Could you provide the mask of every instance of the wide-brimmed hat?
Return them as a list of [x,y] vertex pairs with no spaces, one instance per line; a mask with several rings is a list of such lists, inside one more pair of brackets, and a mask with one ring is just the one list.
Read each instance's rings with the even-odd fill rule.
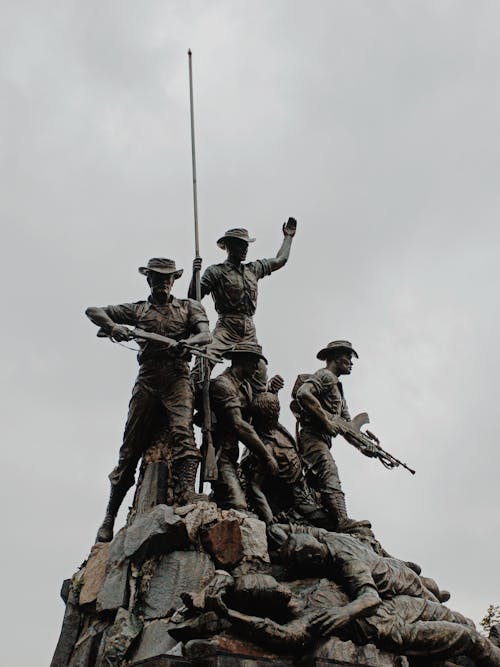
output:
[[316,357],[321,360],[325,360],[329,354],[331,352],[335,350],[347,350],[351,352],[358,359],[358,355],[350,342],[345,340],[338,340],[330,342],[327,346],[323,348],[317,353]]
[[142,266],[138,270],[141,274],[146,275],[151,272],[166,274],[174,274],[174,279],[179,279],[183,272],[183,269],[177,269],[176,266],[175,261],[167,258],[151,258],[148,262],[146,267]]
[[251,343],[238,343],[232,348],[222,353],[223,358],[232,359],[240,355],[252,355],[257,357],[262,360],[267,364],[267,359],[263,356],[262,352],[262,348],[260,345]]
[[247,230],[243,228],[235,228],[226,231],[226,233],[222,237],[218,239],[217,244],[220,248],[225,249],[224,241],[231,238],[243,240],[247,243],[252,243],[257,239],[253,238],[250,238]]

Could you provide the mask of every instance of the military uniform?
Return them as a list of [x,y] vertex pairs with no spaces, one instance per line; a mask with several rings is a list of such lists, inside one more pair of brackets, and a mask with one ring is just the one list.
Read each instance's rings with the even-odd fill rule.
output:
[[[271,523],[277,514],[294,510],[300,515],[312,518],[318,514],[318,506],[306,484],[300,458],[294,438],[278,420],[280,408],[278,396],[270,391],[255,394],[252,405],[252,422],[259,437],[272,453],[278,465],[278,477],[270,476],[261,463],[256,455],[246,450],[241,463],[241,470],[246,482],[246,488],[250,502],[259,517],[267,523]],[[323,519],[327,516],[323,514]]]
[[[215,328],[212,333],[212,343],[206,348],[209,354],[221,355],[239,343],[258,344],[253,316],[256,312],[258,291],[258,281],[272,273],[269,259],[262,259],[237,266],[228,261],[207,268],[200,281],[202,297],[208,294],[212,295],[218,318]],[[256,379],[251,381],[256,390],[265,390],[265,382]],[[196,367],[195,378],[199,372],[198,368],[199,362]]]
[[[331,453],[332,437],[308,410],[301,409],[298,415],[300,428],[299,433],[299,444],[302,457],[309,478],[313,487],[322,494],[330,494],[342,491],[337,465]],[[343,392],[342,385],[336,375],[326,368],[322,368],[304,380],[314,387],[314,394],[323,409],[332,418],[339,416],[348,421],[350,420],[350,416]]]
[[210,402],[214,414],[213,431],[213,437],[214,445],[217,451],[218,471],[218,482],[211,482],[215,498],[219,504],[223,504],[236,509],[246,509],[247,505],[238,475],[237,468],[239,453],[238,438],[225,416],[226,411],[235,408],[240,409],[244,418],[248,419],[252,395],[252,388],[248,380],[239,380],[233,373],[231,368],[227,368],[224,372],[210,381]]
[[[151,442],[159,413],[162,409],[168,417],[170,441],[174,460],[201,457],[195,443],[192,423],[193,395],[190,380],[188,360],[171,353],[165,345],[151,341],[141,341],[138,356],[140,368],[132,393],[118,464],[110,475],[111,485],[126,490],[133,485],[136,466],[144,451]],[[171,298],[165,306],[146,301],[103,307],[105,314],[117,324],[130,325],[177,340],[185,339],[193,333],[197,324],[208,321],[204,308],[196,300]]]

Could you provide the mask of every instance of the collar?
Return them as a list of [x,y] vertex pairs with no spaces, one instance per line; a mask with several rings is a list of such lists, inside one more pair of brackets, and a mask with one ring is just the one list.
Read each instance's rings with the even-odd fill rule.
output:
[[180,307],[180,301],[172,295],[170,295],[168,300],[166,304],[163,305],[154,303],[152,300],[151,294],[147,299],[148,304],[153,307],[157,309],[165,308],[166,307],[171,306],[176,307]]
[[241,263],[240,264],[239,266],[235,266],[233,263],[228,260],[223,261],[223,266],[239,272],[239,274],[243,272],[245,268],[245,264]]

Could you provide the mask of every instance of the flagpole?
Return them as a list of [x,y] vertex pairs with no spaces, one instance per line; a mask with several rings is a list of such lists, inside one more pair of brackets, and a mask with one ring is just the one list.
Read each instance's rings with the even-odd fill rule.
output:
[[[194,114],[193,87],[192,64],[192,54],[191,49],[188,50],[189,72],[190,106],[191,138],[192,168],[193,194],[194,218],[195,246],[195,257],[199,258],[200,256],[198,213],[197,188],[196,160],[195,141]],[[200,270],[198,269],[195,274],[195,284],[196,300],[201,302]]]
[[[205,481],[215,481],[218,477],[218,470],[215,451],[212,439],[211,409],[210,405],[209,386],[211,367],[204,358],[199,365],[201,372],[201,380],[203,413],[202,436],[202,456],[199,481],[199,494],[203,493]],[[196,164],[194,116],[192,61],[192,53],[190,48],[188,51],[189,71],[190,105],[191,135],[192,168],[193,186],[194,222],[195,240],[195,255],[196,259],[200,258],[198,214]],[[195,292],[196,300],[201,302],[200,269],[195,269]]]

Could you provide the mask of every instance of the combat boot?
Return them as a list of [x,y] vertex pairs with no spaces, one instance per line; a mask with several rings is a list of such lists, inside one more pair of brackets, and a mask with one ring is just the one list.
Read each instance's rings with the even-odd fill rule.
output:
[[199,462],[198,458],[190,457],[186,457],[174,462],[175,494],[175,502],[179,505],[184,505],[201,501],[208,501],[208,495],[196,493],[195,486],[196,475]]
[[321,495],[322,501],[325,508],[335,522],[337,532],[350,533],[368,531],[371,527],[370,522],[365,520],[358,521],[348,517],[345,502],[345,494],[341,491],[336,491],[332,493],[325,493]]
[[97,533],[96,542],[110,542],[113,538],[114,523],[119,509],[126,494],[127,489],[124,490],[118,487],[112,485],[111,488],[110,495],[104,519]]

